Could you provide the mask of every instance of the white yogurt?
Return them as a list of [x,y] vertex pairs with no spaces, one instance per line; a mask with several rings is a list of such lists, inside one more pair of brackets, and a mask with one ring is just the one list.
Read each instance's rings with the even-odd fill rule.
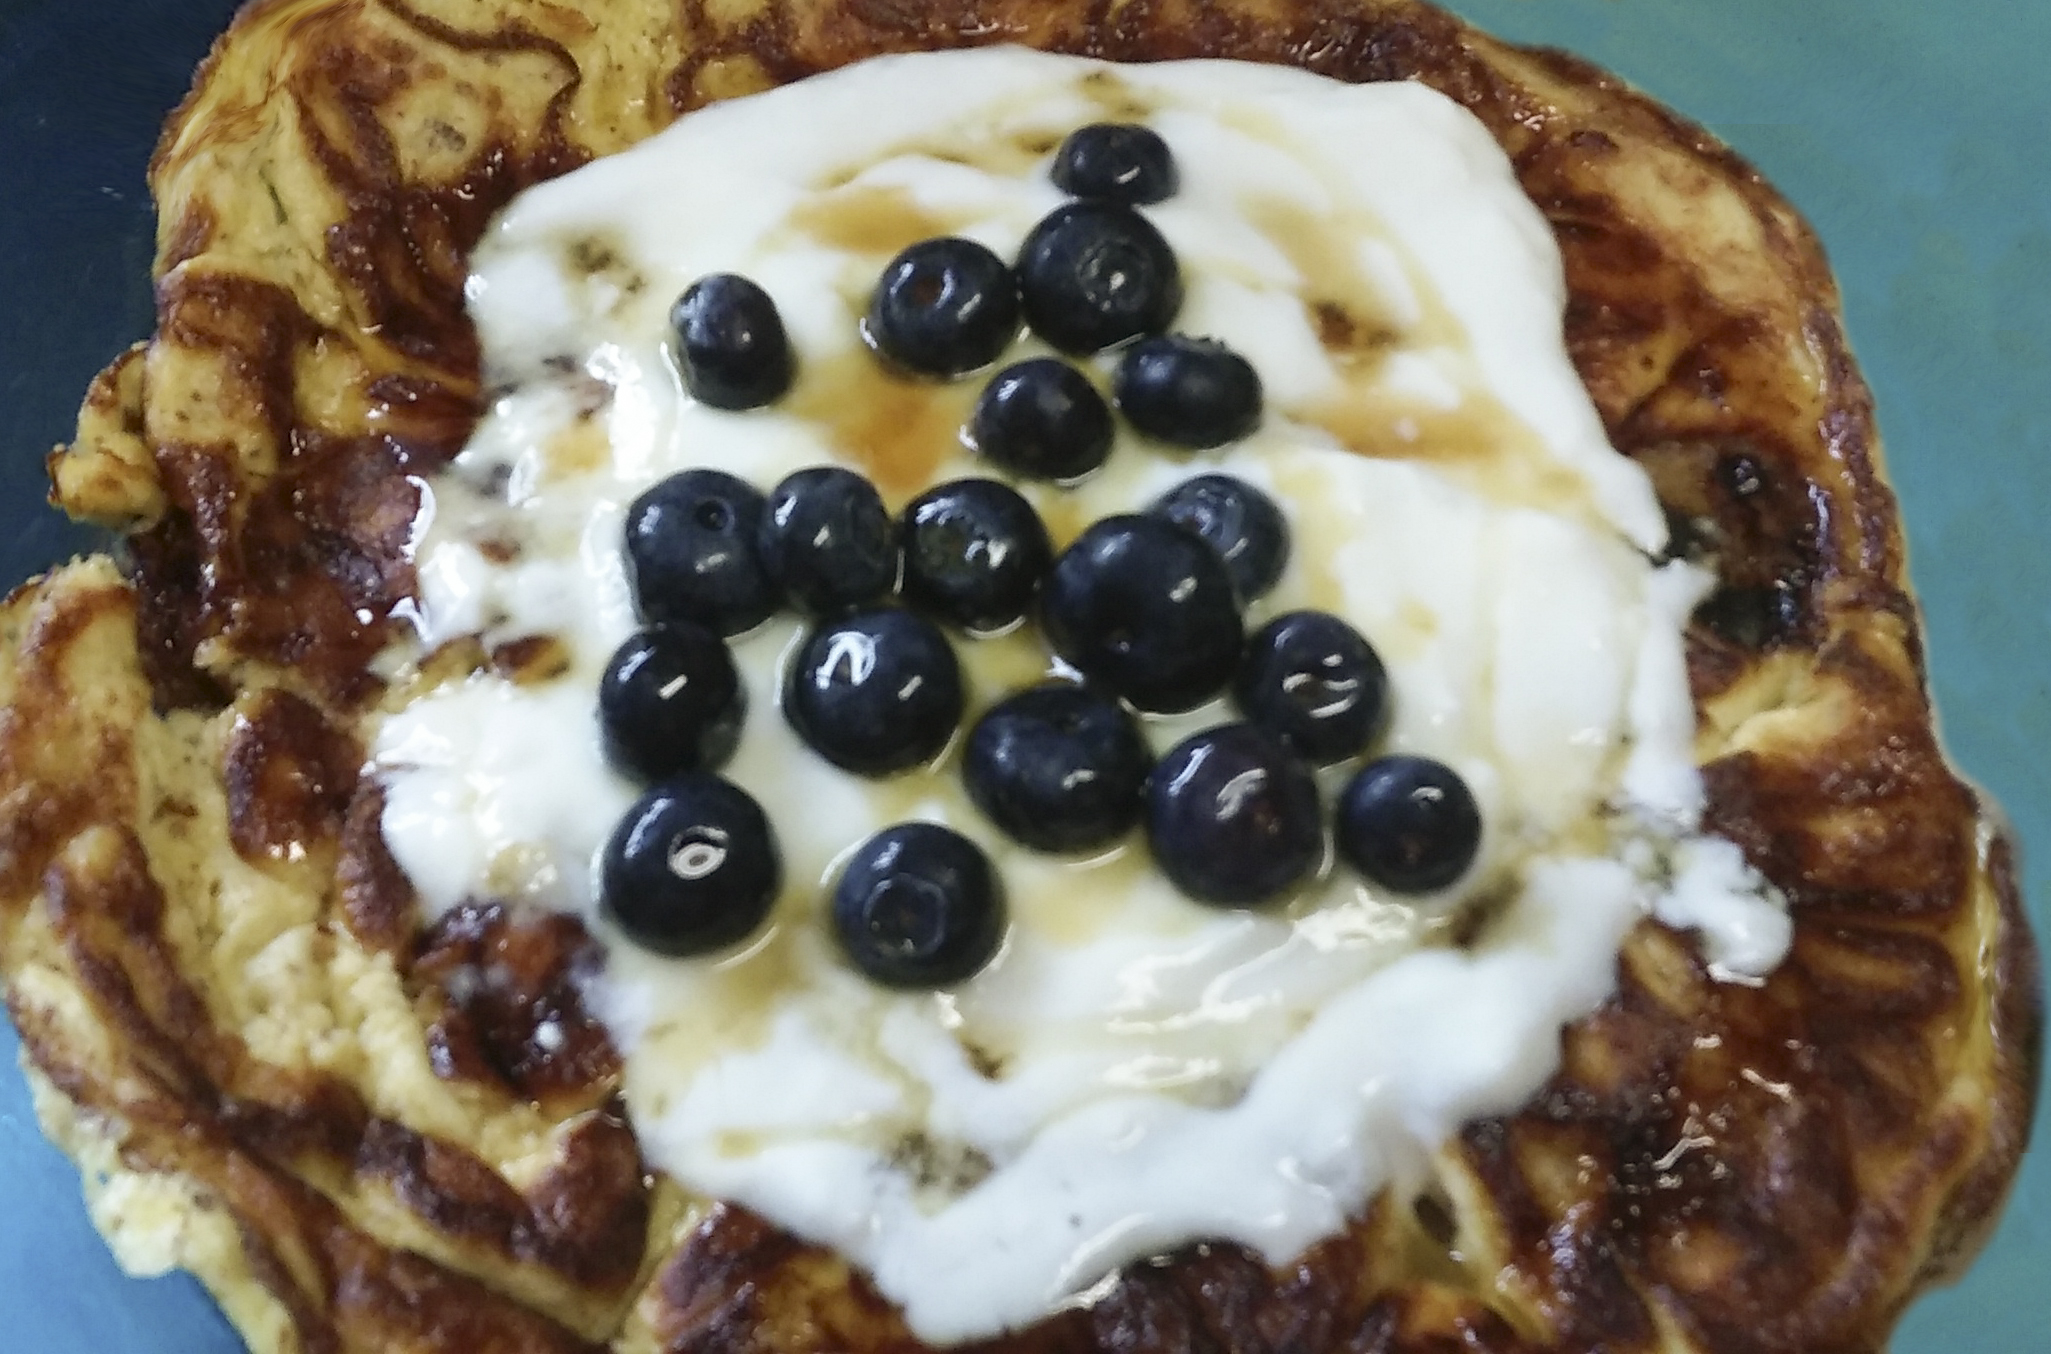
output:
[[[478,249],[469,295],[498,399],[456,465],[433,484],[419,552],[421,644],[553,634],[573,656],[568,675],[533,687],[482,674],[423,696],[387,722],[374,756],[388,789],[385,834],[431,912],[483,895],[578,913],[607,947],[608,967],[587,994],[626,1056],[625,1090],[650,1159],[691,1188],[740,1202],[860,1263],[928,1341],[967,1340],[1029,1323],[1082,1294],[1118,1264],[1197,1238],[1234,1238],[1280,1262],[1341,1227],[1384,1186],[1414,1184],[1433,1148],[1468,1117],[1514,1109],[1557,1067],[1559,1029],[1609,995],[1621,938],[1646,915],[1701,932],[1721,975],[1757,978],[1786,952],[1786,912],[1729,843],[1703,838],[1680,632],[1707,579],[1687,566],[1651,564],[1664,527],[1646,477],[1611,448],[1562,346],[1562,266],[1549,232],[1479,122],[1421,85],[1345,86],[1293,70],[1207,62],[1119,68],[1012,49],[886,58],[695,114],[652,141],[528,192]],[[1287,576],[1251,618],[1312,605],[1343,614],[1376,644],[1390,671],[1395,715],[1385,747],[1446,760],[1474,787],[1487,826],[1480,863],[1442,897],[1399,899],[1338,868],[1274,913],[1218,913],[1177,896],[1132,843],[1090,861],[1035,856],[1010,845],[969,807],[951,760],[879,784],[837,772],[801,744],[775,710],[778,667],[798,628],[781,618],[735,644],[753,710],[728,774],[770,810],[790,881],[766,929],[732,954],[678,962],[638,952],[595,909],[592,862],[637,791],[604,764],[592,704],[598,672],[635,623],[619,547],[623,506],[663,474],[711,463],[766,487],[796,467],[842,458],[876,474],[894,505],[933,479],[987,472],[953,435],[973,390],[893,383],[861,348],[855,325],[883,260],[924,234],[962,233],[1007,255],[1060,196],[1046,179],[1047,150],[1072,128],[1108,117],[1149,121],[1178,156],[1182,191],[1148,212],[1179,253],[1189,290],[1177,329],[1221,337],[1256,363],[1269,396],[1261,430],[1215,455],[1171,454],[1122,430],[1109,466],[1074,489],[1026,486],[1060,539],[1191,474],[1224,468],[1270,490],[1290,513],[1295,544]],[[984,844],[1007,882],[1012,926],[997,960],[955,991],[907,995],[869,985],[835,954],[821,906],[837,860],[871,831],[913,817],[949,823]],[[693,403],[665,351],[666,309],[686,284],[714,270],[746,273],[777,299],[799,359],[800,382],[777,408],[736,415]],[[976,710],[1051,668],[1031,628],[960,645]],[[1158,748],[1229,713],[1216,707],[1148,725]],[[1452,945],[1453,919],[1486,898],[1491,920],[1473,945]]]

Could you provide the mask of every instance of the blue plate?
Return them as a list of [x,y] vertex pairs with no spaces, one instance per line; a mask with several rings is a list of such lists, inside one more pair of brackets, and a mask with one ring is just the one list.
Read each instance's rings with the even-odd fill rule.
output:
[[[1947,742],[1958,762],[2007,807],[2026,846],[2051,844],[2051,553],[2042,516],[2051,509],[2051,78],[2051,7],[1989,0],[1812,5],[1762,0],[1460,0],[1452,7],[1510,39],[1564,46],[1615,70],[1722,135],[1774,180],[1819,229],[1840,275],[1853,343],[1879,399],[1892,475],[1900,491]],[[10,583],[92,542],[43,507],[42,452],[67,435],[78,397],[101,363],[148,331],[152,220],[141,171],[158,126],[234,5],[224,0],[5,0],[0,5],[0,508],[0,576]],[[122,1278],[83,1216],[75,1171],[39,1138],[14,1061],[13,1033],[0,1027],[0,1346],[58,1354],[234,1354],[241,1346],[195,1283],[181,1276],[141,1283]],[[1905,1319],[1895,1354],[2040,1354],[2051,1346],[2051,1160],[2032,1154],[1996,1239],[1961,1285],[1926,1297]],[[2041,858],[2026,858],[2025,884],[2040,935],[2051,936],[2051,882]]]

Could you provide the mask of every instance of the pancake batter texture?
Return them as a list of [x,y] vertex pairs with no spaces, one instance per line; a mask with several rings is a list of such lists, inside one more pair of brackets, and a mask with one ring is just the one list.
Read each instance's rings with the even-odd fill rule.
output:
[[1793,950],[1763,983],[1719,982],[1695,937],[1646,919],[1625,940],[1612,999],[1563,1033],[1559,1071],[1521,1111],[1467,1124],[1416,1189],[1383,1192],[1351,1226],[1280,1267],[1231,1245],[1201,1244],[1125,1269],[1079,1304],[984,1346],[1023,1351],[1879,1351],[1904,1303],[1974,1255],[2021,1155],[2037,1068],[2039,978],[2002,831],[1942,757],[1924,690],[1919,631],[1867,392],[1850,360],[1820,247],[1780,197],[1713,139],[1570,56],[1508,47],[1406,0],[946,4],[915,0],[563,4],[271,0],[245,8],[170,124],[151,169],[160,212],[156,336],[113,362],[88,392],[76,440],[50,459],[58,505],[126,532],[120,558],[81,560],[17,591],[0,618],[0,973],[46,1131],[82,1162],[93,1217],[130,1270],[193,1269],[257,1351],[846,1351],[920,1348],[894,1309],[844,1260],[650,1170],[619,1094],[621,1058],[581,995],[594,948],[577,921],[479,898],[428,920],[382,840],[383,786],[362,768],[381,717],[474,670],[547,681],[547,646],[455,644],[400,678],[375,660],[409,623],[421,486],[461,450],[489,397],[463,298],[469,250],[517,191],[640,141],[693,109],[883,53],[1008,42],[1121,61],[1211,56],[1293,64],[1348,81],[1421,80],[1469,109],[1501,144],[1564,254],[1567,346],[1613,444],[1649,473],[1670,525],[1669,552],[1716,575],[1685,639],[1709,829],[1734,842],[1791,906]]

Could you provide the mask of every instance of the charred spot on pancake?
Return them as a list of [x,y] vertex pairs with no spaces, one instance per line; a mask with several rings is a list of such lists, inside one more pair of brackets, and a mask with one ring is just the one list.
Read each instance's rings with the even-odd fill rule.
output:
[[228,704],[232,695],[222,680],[202,670],[196,663],[197,647],[204,635],[200,544],[191,514],[173,507],[152,529],[126,538],[121,548],[124,566],[140,597],[137,610],[138,646],[158,712],[182,709],[218,710]]
[[273,688],[242,699],[226,745],[222,770],[228,799],[229,833],[237,851],[249,860],[298,859],[338,839],[355,788],[363,754],[354,739],[329,723],[319,710],[295,693]]
[[1717,589],[1696,611],[1694,619],[1724,640],[1747,650],[1760,650],[1785,644],[1797,635],[1803,622],[1802,600],[1793,581],[1776,580],[1769,584],[1757,586],[1728,586]]
[[409,879],[392,855],[383,835],[384,788],[371,778],[360,778],[342,824],[336,879],[342,921],[365,947],[398,955],[410,944],[415,931],[416,896]]
[[535,1101],[584,1101],[607,1091],[619,1073],[620,1059],[605,1031],[584,1007],[579,984],[601,961],[600,950],[575,918],[554,913],[522,917],[504,903],[470,903],[456,908],[431,925],[417,940],[410,973],[414,981],[433,991],[442,1008],[429,1033],[432,1067],[442,1078],[499,1084]]
[[1451,1246],[1457,1237],[1457,1221],[1451,1204],[1442,1190],[1432,1189],[1421,1193],[1413,1200],[1412,1211],[1425,1235],[1441,1246]]
[[489,654],[492,670],[508,680],[520,685],[539,685],[568,672],[572,659],[570,651],[563,641],[552,635],[531,635],[511,640],[494,647]]
[[1667,535],[1666,543],[1655,557],[1655,563],[1660,564],[1682,561],[1713,569],[1717,538],[1717,526],[1713,519],[1689,513],[1663,502],[1661,508]]
[[535,1184],[521,1192],[462,1147],[376,1119],[367,1128],[355,1159],[359,1179],[381,1182],[410,1210],[445,1236],[482,1243],[507,1259],[540,1263],[572,1280],[621,1291],[636,1275],[645,1246],[650,1204],[641,1157],[630,1130],[609,1108],[578,1115],[555,1145],[552,1162]]

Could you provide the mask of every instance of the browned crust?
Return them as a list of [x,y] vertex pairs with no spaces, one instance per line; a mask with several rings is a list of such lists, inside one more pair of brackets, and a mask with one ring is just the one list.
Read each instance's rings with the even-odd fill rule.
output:
[[[122,1156],[137,1170],[182,1173],[219,1198],[242,1226],[249,1268],[291,1313],[304,1350],[589,1349],[556,1323],[353,1224],[331,1199],[385,1191],[448,1239],[620,1301],[639,1273],[650,1220],[651,1188],[631,1132],[609,1104],[567,1113],[548,1168],[522,1192],[463,1147],[374,1115],[351,1084],[324,1073],[260,1061],[218,1022],[165,934],[169,904],[136,832],[135,754],[120,707],[123,674],[139,707],[145,697],[134,642],[133,595],[104,568],[88,567],[15,599],[8,629],[18,646],[0,745],[0,767],[13,791],[0,807],[7,893],[0,897],[0,940],[13,978],[26,966],[61,976],[85,1006],[91,1038],[57,1008],[9,991],[9,1008],[30,1063],[79,1108],[117,1125]],[[286,718],[290,748],[332,736],[305,710]],[[261,728],[265,711],[294,710],[293,698],[262,695],[252,702]],[[115,681],[111,698],[79,671]],[[280,802],[304,802],[296,781]],[[101,698],[81,708],[81,689]],[[83,745],[97,760],[74,760]]]
[[602,955],[576,918],[558,915],[519,921],[502,904],[465,904],[450,911],[419,937],[412,973],[442,993],[443,1010],[428,1031],[430,1054],[439,1076],[496,1085],[525,1099],[561,1107],[588,1103],[594,1090],[611,1088],[620,1073],[620,1060],[602,1026],[584,1008],[578,983],[602,962]]
[[[372,1174],[393,1173],[409,1184],[425,1174],[410,1161],[393,1161],[402,1140],[417,1154],[461,1149],[413,1141],[403,1130],[368,1119],[345,1086],[251,1063],[234,1042],[210,1027],[201,998],[187,986],[154,931],[165,907],[138,842],[116,827],[95,827],[77,836],[47,871],[44,890],[67,963],[115,1048],[98,1067],[72,1057],[73,1040],[44,1012],[15,1001],[9,1007],[37,1069],[80,1108],[123,1123],[122,1155],[135,1170],[181,1172],[223,1202],[242,1228],[245,1260],[267,1290],[287,1309],[303,1350],[318,1351],[388,1348],[454,1353],[484,1348],[567,1354],[592,1348],[544,1317],[505,1301],[474,1281],[381,1243],[353,1225],[294,1169],[312,1156]],[[460,1193],[437,1178],[416,1185],[448,1209]]]
[[[281,842],[327,842],[341,861],[334,915],[369,947],[411,955],[411,894],[375,838],[376,798],[341,773],[335,728],[378,693],[366,665],[412,585],[404,549],[414,487],[461,446],[480,404],[476,343],[460,310],[464,257],[492,211],[522,187],[618,147],[701,103],[887,51],[1010,40],[1123,61],[1211,55],[1290,62],[1346,80],[1422,79],[1469,106],[1495,133],[1559,237],[1569,274],[1568,344],[1615,443],[1650,470],[1684,549],[1716,565],[1722,586],[1689,632],[1714,822],[1791,898],[1798,928],[1793,959],[1758,990],[1712,983],[1689,942],[1647,924],[1625,948],[1616,999],[1567,1033],[1562,1071],[1528,1109],[1464,1132],[1426,1209],[1382,1201],[1354,1231],[1277,1272],[1226,1246],[1134,1268],[1094,1306],[993,1344],[1035,1350],[1876,1350],[1916,1285],[1956,1269],[1984,1234],[2025,1143],[2040,1044],[2039,978],[2004,840],[1946,764],[1931,727],[1916,618],[1867,392],[1848,356],[1822,251],[1781,198],[1710,136],[1569,56],[1507,48],[1405,0],[866,1],[592,11],[500,0],[485,31],[467,8],[390,0],[268,0],[245,11],[166,133],[152,168],[162,210],[157,338],[96,384],[76,445],[52,463],[59,494],[76,512],[150,526],[132,538],[136,658],[158,709],[216,708],[256,686],[288,685],[248,722],[291,726],[229,753],[230,788],[245,786],[237,845],[261,858]],[[52,766],[19,731],[57,713],[75,638],[132,603],[120,588],[26,596],[0,764],[0,961],[19,970],[36,892],[112,1047],[82,1061],[44,1013],[13,1002],[31,1059],[70,1099],[121,1124],[137,1167],[186,1174],[221,1195],[246,1230],[250,1272],[289,1309],[302,1348],[584,1348],[563,1326],[379,1239],[329,1202],[339,1179],[388,1190],[412,1216],[485,1257],[550,1269],[571,1288],[620,1293],[640,1274],[651,1204],[630,1139],[603,1108],[609,1049],[537,1069],[519,1022],[563,1014],[576,937],[509,937],[485,907],[422,949],[414,989],[441,1017],[445,1071],[496,1097],[548,1099],[587,1119],[589,1150],[522,1192],[462,1147],[371,1116],[345,1082],[263,1066],[212,1022],[152,932],[164,904],[126,822],[134,797],[117,734],[71,728],[62,747],[99,749],[91,766]],[[847,1268],[736,1209],[715,1209],[663,1263],[639,1304],[632,1336],[665,1351],[914,1348],[897,1317]],[[263,218],[249,146],[263,134],[288,139],[318,191]],[[442,964],[515,954],[497,1006],[448,1002]],[[426,121],[405,100],[429,85],[448,97]],[[1814,711],[1812,737],[1771,725],[1785,711]],[[604,94],[620,83],[660,95],[652,104]]]
[[295,856],[330,846],[339,837],[345,815],[356,790],[364,753],[354,738],[334,727],[315,706],[289,691],[268,688],[251,694],[242,702],[224,752],[222,772],[227,797],[230,838],[238,854],[257,861]]

